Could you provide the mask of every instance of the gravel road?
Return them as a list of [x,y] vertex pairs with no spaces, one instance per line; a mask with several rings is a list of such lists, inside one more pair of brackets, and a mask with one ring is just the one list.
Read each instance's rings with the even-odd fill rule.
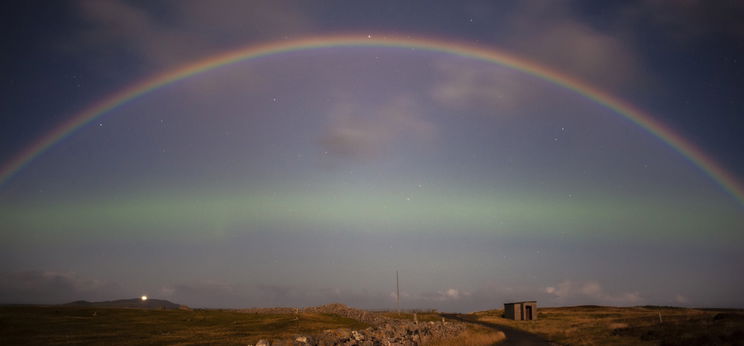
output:
[[558,345],[558,344],[550,342],[537,335],[510,327],[482,321],[478,321],[475,317],[462,314],[442,314],[445,318],[463,322],[476,324],[504,332],[506,336],[506,339],[498,345],[518,345],[522,346],[533,345]]

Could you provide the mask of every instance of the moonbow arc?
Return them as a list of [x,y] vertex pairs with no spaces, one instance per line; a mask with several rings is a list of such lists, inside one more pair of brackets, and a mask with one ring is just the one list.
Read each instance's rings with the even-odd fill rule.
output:
[[340,35],[318,36],[253,45],[223,53],[191,63],[186,64],[161,74],[137,82],[114,93],[84,109],[36,140],[0,167],[0,187],[30,162],[54,145],[96,118],[117,107],[144,94],[174,82],[217,67],[249,59],[288,52],[333,47],[359,47],[370,46],[393,47],[441,52],[493,63],[515,69],[573,91],[611,110],[644,129],[670,146],[699,168],[744,207],[744,188],[735,177],[692,143],[643,111],[616,97],[577,79],[528,60],[492,48],[445,40],[405,36],[371,36],[364,35]]

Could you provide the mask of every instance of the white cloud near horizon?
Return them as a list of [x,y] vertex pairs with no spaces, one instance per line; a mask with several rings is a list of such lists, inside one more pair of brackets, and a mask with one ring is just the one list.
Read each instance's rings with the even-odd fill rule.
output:
[[674,298],[674,300],[676,303],[684,305],[689,304],[689,299],[686,297],[680,294],[676,294]]
[[555,298],[558,303],[567,304],[587,304],[610,305],[636,305],[645,301],[638,292],[610,293],[606,292],[599,282],[591,280],[585,281],[577,281],[565,280],[553,286],[549,286],[545,288],[545,293]]
[[[38,271],[0,273],[0,304],[62,304],[78,300],[99,301],[134,298],[144,293],[155,299],[163,299],[197,308],[304,307],[334,303],[340,303],[357,308],[379,310],[396,308],[396,292],[346,288],[246,282],[242,283],[211,280],[183,281],[142,289],[141,284],[112,282],[83,276],[73,272]],[[565,280],[543,288],[527,285],[512,287],[494,282],[475,289],[466,289],[455,287],[418,291],[402,290],[400,300],[402,309],[433,309],[464,312],[500,309],[506,301],[537,300],[540,306],[601,305],[616,306],[633,306],[646,304],[690,306],[691,300],[688,296],[680,294],[649,299],[635,291],[620,292],[608,290],[595,280]]]

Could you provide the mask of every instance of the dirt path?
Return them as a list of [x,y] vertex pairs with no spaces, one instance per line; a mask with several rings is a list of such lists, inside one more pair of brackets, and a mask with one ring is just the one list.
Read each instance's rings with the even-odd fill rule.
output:
[[507,339],[498,344],[500,345],[559,345],[550,342],[537,335],[507,326],[499,325],[478,320],[471,316],[460,314],[442,314],[443,317],[463,322],[476,324],[504,332]]

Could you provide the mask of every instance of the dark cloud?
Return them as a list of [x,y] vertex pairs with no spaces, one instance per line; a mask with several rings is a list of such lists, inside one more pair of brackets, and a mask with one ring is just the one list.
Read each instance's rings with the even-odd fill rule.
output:
[[251,297],[244,286],[224,282],[206,280],[202,281],[187,282],[164,286],[159,290],[158,294],[164,298],[177,303],[197,307],[237,307],[244,306],[249,303]]
[[[618,12],[618,26],[627,28],[634,31],[643,24],[652,24],[663,34],[679,43],[704,40],[714,35],[723,35],[730,38],[739,39],[744,38],[744,23],[741,19],[744,15],[744,2],[734,0],[722,1],[690,0],[647,0],[626,4],[623,10]],[[636,34],[643,35],[642,31]]]
[[225,1],[209,2],[188,0],[159,2],[156,6],[141,6],[136,3],[117,0],[104,1],[84,0],[78,3],[79,15],[87,25],[72,45],[82,45],[87,50],[102,53],[112,51],[132,57],[149,66],[160,67],[183,63],[235,46],[268,39],[278,39],[306,31],[312,27],[311,21],[300,9],[285,2],[267,1]]
[[[372,291],[364,289],[352,290],[335,287],[310,287],[295,285],[218,283],[214,282],[192,282],[190,283],[181,283],[163,288],[160,293],[166,298],[172,301],[196,307],[272,307],[276,306],[303,307],[321,305],[336,302],[359,308],[378,310],[383,309],[395,309],[395,291]],[[493,301],[501,301],[502,296],[498,294],[498,290],[479,290],[475,293],[457,288],[443,288],[438,290],[419,292],[401,290],[401,307],[405,309],[438,309],[444,311],[467,311],[486,306],[493,306]]]
[[569,1],[528,1],[521,3],[506,22],[506,29],[510,34],[505,39],[505,44],[526,57],[552,67],[566,74],[574,76],[604,88],[621,88],[649,78],[633,41],[628,39],[628,33],[621,30],[600,30],[581,19],[574,9],[574,4]]
[[366,290],[354,291],[339,288],[323,287],[309,287],[294,285],[288,285],[253,283],[232,283],[209,281],[197,281],[195,282],[185,282],[163,287],[159,292],[163,297],[172,301],[196,307],[221,307],[228,308],[290,306],[301,307],[322,305],[334,302],[338,302],[357,307],[377,309],[391,307],[391,300],[387,294],[382,292],[371,292]]
[[20,271],[0,274],[0,303],[21,303],[54,304],[63,303],[78,300],[98,300],[117,299],[126,297],[125,292],[118,284],[81,277],[77,273],[67,272],[34,271]]

